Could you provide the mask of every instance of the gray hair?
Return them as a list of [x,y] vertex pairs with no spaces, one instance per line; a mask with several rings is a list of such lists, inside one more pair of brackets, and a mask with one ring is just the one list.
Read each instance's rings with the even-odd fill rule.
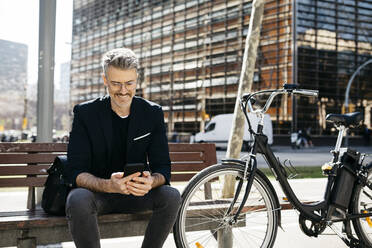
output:
[[131,49],[127,48],[118,48],[109,51],[104,54],[102,58],[102,66],[105,77],[107,77],[107,71],[109,66],[112,66],[116,68],[123,69],[136,69],[137,72],[138,70],[139,64],[138,59],[134,52]]

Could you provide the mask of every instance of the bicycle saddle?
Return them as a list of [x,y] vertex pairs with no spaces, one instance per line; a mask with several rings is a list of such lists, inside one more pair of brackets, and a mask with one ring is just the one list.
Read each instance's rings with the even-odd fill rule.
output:
[[343,125],[347,127],[352,126],[357,126],[363,119],[363,117],[361,113],[359,112],[352,112],[354,113],[340,114],[328,114],[326,117],[326,121],[331,122],[338,126],[341,125]]

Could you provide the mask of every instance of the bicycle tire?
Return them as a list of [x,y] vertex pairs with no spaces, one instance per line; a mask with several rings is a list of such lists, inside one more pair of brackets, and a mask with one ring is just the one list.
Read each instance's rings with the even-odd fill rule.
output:
[[[366,186],[358,185],[355,192],[355,197],[353,201],[353,205],[352,212],[355,214],[362,213],[366,211],[371,213],[372,209],[372,190]],[[368,247],[372,247],[372,216],[367,218],[359,218],[353,220],[353,225],[356,233],[359,239],[365,243]],[[370,168],[368,172],[368,181],[372,183],[372,168]]]
[[[190,248],[201,247],[205,248],[214,247],[218,247],[218,235],[223,235],[223,230],[227,231],[231,231],[231,237],[232,244],[230,248],[235,247],[272,247],[276,237],[279,220],[279,209],[275,209],[277,197],[268,180],[262,172],[257,170],[249,197],[236,223],[232,225],[227,223],[232,215],[226,216],[226,211],[232,200],[232,198],[221,197],[222,182],[226,175],[231,175],[236,181],[242,179],[244,172],[244,167],[233,163],[229,164],[224,164],[215,165],[207,168],[198,173],[190,182],[182,193],[182,201],[179,213],[173,231],[177,248]],[[237,202],[234,206],[233,211],[236,210],[245,191],[246,180],[245,180]],[[211,186],[205,186],[207,182]]]

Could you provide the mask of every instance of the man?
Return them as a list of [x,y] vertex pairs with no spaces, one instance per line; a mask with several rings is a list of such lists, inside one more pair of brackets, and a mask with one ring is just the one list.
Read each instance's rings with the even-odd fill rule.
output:
[[[97,215],[109,213],[127,213],[153,209],[153,214],[147,227],[142,247],[161,248],[174,223],[180,203],[180,195],[177,190],[169,186],[170,176],[170,161],[163,114],[160,106],[136,96],[138,60],[134,53],[130,49],[122,48],[107,52],[103,57],[103,81],[110,95],[74,106],[74,116],[68,149],[68,167],[65,177],[74,187],[68,196],[66,204],[66,214],[68,219],[70,231],[76,246],[80,248],[93,248],[100,247],[100,239],[97,221]],[[127,163],[148,163],[150,171],[139,172],[129,175],[124,175],[123,170]]]

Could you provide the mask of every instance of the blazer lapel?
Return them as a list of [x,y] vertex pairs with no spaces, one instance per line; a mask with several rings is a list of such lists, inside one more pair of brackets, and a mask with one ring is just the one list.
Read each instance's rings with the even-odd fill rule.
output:
[[100,109],[99,113],[101,124],[105,138],[106,143],[107,147],[108,157],[108,161],[111,161],[112,137],[112,124],[111,105],[110,98],[109,96],[105,96],[102,101],[101,109]]

